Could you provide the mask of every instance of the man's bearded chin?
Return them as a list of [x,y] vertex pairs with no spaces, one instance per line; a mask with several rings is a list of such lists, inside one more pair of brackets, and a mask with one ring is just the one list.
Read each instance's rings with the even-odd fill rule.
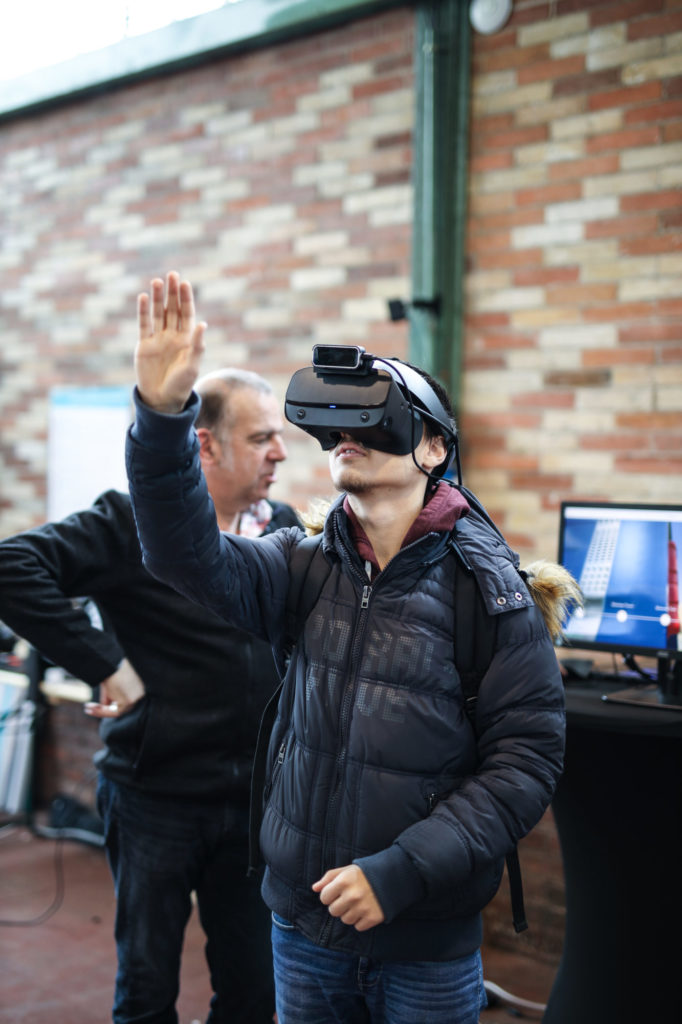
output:
[[352,468],[346,466],[339,474],[336,479],[332,481],[334,486],[337,491],[355,495],[363,495],[369,493],[374,487],[373,481],[354,472]]

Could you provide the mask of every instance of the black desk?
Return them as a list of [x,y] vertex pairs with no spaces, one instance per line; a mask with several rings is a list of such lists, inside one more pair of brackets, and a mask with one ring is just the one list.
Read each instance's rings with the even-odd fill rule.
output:
[[565,769],[552,805],[564,864],[566,901],[566,929],[562,958],[543,1019],[544,1024],[676,1024],[682,1020],[682,839],[682,712],[604,702],[600,695],[629,684],[594,681],[567,687],[567,743]]

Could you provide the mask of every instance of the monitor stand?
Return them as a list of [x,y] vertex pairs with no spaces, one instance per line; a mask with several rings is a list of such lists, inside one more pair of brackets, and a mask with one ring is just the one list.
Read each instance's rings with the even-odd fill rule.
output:
[[682,660],[674,660],[665,652],[660,652],[657,658],[657,683],[644,684],[602,695],[602,700],[610,702],[623,703],[640,706],[682,711]]

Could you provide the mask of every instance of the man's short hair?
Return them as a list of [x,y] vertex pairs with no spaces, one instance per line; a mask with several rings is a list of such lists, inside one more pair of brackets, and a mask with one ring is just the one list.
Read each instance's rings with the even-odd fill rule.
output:
[[254,372],[238,368],[223,368],[204,375],[195,384],[194,389],[201,399],[201,407],[195,423],[197,429],[204,428],[215,432],[217,428],[224,427],[229,431],[233,425],[230,407],[230,400],[233,393],[243,389],[250,389],[269,395],[273,394],[272,385],[264,378]]

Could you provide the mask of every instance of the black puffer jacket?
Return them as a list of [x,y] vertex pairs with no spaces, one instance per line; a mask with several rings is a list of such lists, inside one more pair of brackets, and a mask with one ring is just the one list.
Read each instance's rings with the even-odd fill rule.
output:
[[[562,766],[564,735],[563,689],[553,646],[541,616],[517,572],[515,556],[483,520],[472,513],[459,521],[457,537],[476,573],[488,612],[499,617],[495,654],[478,693],[477,742],[464,711],[453,646],[453,555],[448,531],[428,533],[399,552],[371,586],[349,535],[347,517],[339,500],[326,519],[323,548],[332,568],[288,668],[269,753],[271,767],[260,840],[267,868],[262,890],[268,906],[295,923],[313,942],[382,959],[451,959],[476,949],[480,941],[480,909],[494,893],[504,853],[537,822],[548,805]],[[299,530],[284,530],[256,541],[219,535],[212,518],[190,428],[192,406],[181,417],[163,417],[141,407],[127,446],[131,491],[147,568],[227,618],[269,639],[281,665],[290,556],[304,534]],[[330,916],[310,887],[328,869],[355,861],[362,867],[384,911],[386,922],[362,934]],[[163,501],[163,523],[155,512]]]

